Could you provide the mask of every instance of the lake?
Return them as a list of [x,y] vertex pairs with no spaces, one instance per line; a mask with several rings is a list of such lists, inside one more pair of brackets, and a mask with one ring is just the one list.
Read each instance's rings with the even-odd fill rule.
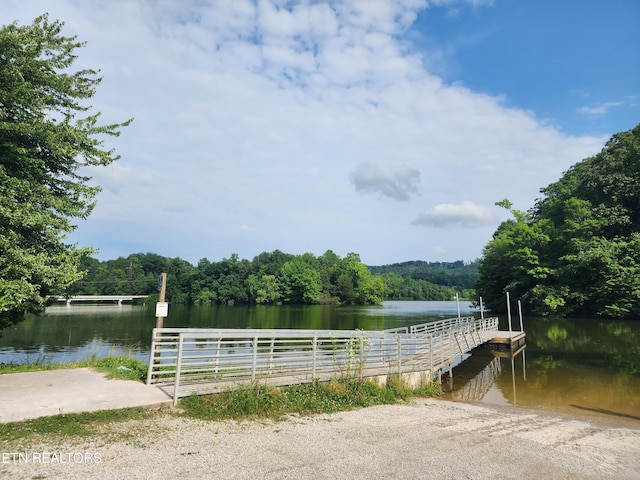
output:
[[[514,358],[500,357],[487,350],[478,350],[453,370],[453,378],[444,377],[445,398],[491,404],[519,405],[524,407],[614,416],[640,422],[640,322],[596,319],[530,318],[525,316],[524,323],[527,339],[526,349]],[[151,307],[124,305],[73,305],[48,307],[46,316],[29,318],[14,328],[3,330],[0,339],[0,363],[69,363],[107,355],[132,356],[147,363],[152,329],[155,325],[155,310]],[[412,325],[457,316],[457,302],[413,302],[389,301],[380,306],[217,306],[207,307],[172,305],[164,327],[177,327],[332,329],[349,329],[378,330]],[[461,315],[476,313],[468,302],[460,302]],[[501,317],[501,328],[507,329],[506,319]],[[514,329],[519,329],[518,322],[514,317]]]

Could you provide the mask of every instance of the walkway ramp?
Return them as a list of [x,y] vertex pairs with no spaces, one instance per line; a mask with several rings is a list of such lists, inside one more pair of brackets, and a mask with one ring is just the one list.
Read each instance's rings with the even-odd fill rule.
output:
[[193,394],[218,393],[240,385],[255,382],[268,385],[281,386],[340,378],[384,377],[388,375],[420,372],[433,378],[437,371],[456,362],[472,349],[496,336],[498,331],[498,317],[477,319],[470,317],[458,317],[404,328],[382,331],[342,330],[193,329],[179,328],[154,328],[147,382],[161,387],[172,396],[175,404],[179,398]]

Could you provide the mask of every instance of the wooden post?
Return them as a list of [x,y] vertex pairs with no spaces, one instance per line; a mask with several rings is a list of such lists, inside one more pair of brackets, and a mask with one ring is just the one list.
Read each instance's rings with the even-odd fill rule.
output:
[[[166,289],[166,285],[167,273],[162,272],[161,277],[159,298],[159,302],[164,303],[165,301]],[[165,317],[159,316],[158,316],[156,320],[156,328],[163,328],[163,318]]]

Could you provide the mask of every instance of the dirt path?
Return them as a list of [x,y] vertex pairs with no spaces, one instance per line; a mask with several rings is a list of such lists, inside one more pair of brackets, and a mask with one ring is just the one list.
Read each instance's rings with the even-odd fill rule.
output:
[[[105,435],[77,445],[33,445],[21,450],[27,461],[7,461],[5,451],[0,466],[0,478],[122,479],[185,478],[248,479],[485,479],[640,479],[640,422],[607,420],[596,417],[579,417],[507,407],[494,408],[432,399],[419,399],[408,405],[381,406],[336,414],[291,419],[281,422],[204,422],[159,415],[155,420],[118,425],[119,435]],[[56,453],[65,463],[44,463],[42,453]]]

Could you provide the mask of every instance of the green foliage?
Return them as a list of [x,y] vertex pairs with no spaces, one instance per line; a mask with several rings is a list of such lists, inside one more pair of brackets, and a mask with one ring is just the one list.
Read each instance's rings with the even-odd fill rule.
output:
[[99,434],[101,425],[136,420],[145,420],[153,414],[148,410],[143,408],[126,408],[128,409],[106,410],[73,414],[62,414],[18,422],[0,423],[0,447],[6,447],[9,442],[32,442],[37,438],[45,438],[52,444],[68,441],[69,437],[84,437]]
[[369,267],[373,275],[382,279],[384,291],[383,298],[390,300],[453,300],[458,293],[460,298],[475,298],[475,293],[472,289],[478,278],[478,261],[467,263],[461,261],[451,262],[436,262],[410,261],[402,263]]
[[282,267],[281,271],[285,293],[284,295],[291,303],[315,303],[321,293],[321,279],[320,274],[315,263],[315,258],[310,253],[305,256],[300,256],[286,262]]
[[290,255],[277,251],[261,253],[251,261],[238,258],[236,254],[217,263],[202,258],[195,267],[180,258],[169,259],[150,253],[139,253],[102,262],[86,256],[81,257],[80,264],[86,275],[67,289],[65,295],[131,294],[140,295],[151,295],[157,290],[157,278],[163,271],[168,273],[166,298],[173,303],[192,303],[198,305],[237,303],[273,304],[287,302],[296,304],[333,303],[377,304],[382,302],[385,290],[384,280],[380,277],[374,277],[354,252],[342,259],[330,250],[318,258],[310,253],[300,255]]
[[107,378],[113,379],[134,380],[138,381],[146,379],[147,371],[147,364],[133,358],[117,357],[108,356],[100,359],[94,358],[84,361],[76,363],[60,364],[30,363],[20,364],[0,364],[0,374],[28,372],[33,371],[62,369],[91,367],[103,371],[107,373]]
[[[455,295],[455,291],[474,288],[478,275],[478,268],[479,260],[474,261],[466,263],[462,261],[448,262],[436,262],[412,261],[380,266],[370,266],[369,269],[373,275],[378,275],[395,274],[400,277],[408,279],[421,280],[433,284],[451,288]],[[451,298],[450,294],[446,300]]]
[[491,310],[500,312],[505,310],[504,293],[509,290],[513,298],[521,298],[528,310],[540,315],[640,317],[640,124],[634,129],[614,135],[600,153],[572,166],[560,180],[541,190],[544,196],[528,214],[514,211],[508,200],[497,203],[511,211],[515,218],[502,223],[483,251],[476,290]]
[[[155,295],[157,288],[157,278],[163,271],[168,273],[166,298],[173,303],[188,303],[203,305],[235,303],[276,304],[286,302],[296,304],[380,304],[384,299],[399,300],[451,300],[458,293],[464,298],[474,298],[473,292],[435,284],[428,281],[401,276],[393,270],[374,275],[370,271],[386,267],[366,267],[357,253],[348,253],[343,259],[330,250],[318,257],[311,254],[293,255],[278,251],[264,252],[250,260],[241,259],[235,254],[216,263],[204,258],[194,266],[179,258],[167,258],[151,253],[138,253],[102,262],[85,255],[80,258],[80,268],[86,275],[66,290],[65,295],[133,294],[138,295]],[[421,276],[423,264],[440,273],[433,276],[442,279],[442,272],[449,271],[460,278],[463,271],[474,272],[476,267],[458,262],[451,264],[428,264],[414,261],[416,267],[412,273]]]
[[81,254],[88,252],[66,243],[65,239],[76,228],[71,219],[84,219],[91,213],[99,187],[89,185],[90,178],[82,175],[79,169],[89,166],[106,166],[119,158],[110,150],[103,150],[101,136],[118,136],[120,128],[130,123],[103,125],[98,123],[100,113],[91,113],[86,101],[92,97],[101,80],[97,71],[88,69],[71,71],[77,56],[76,52],[83,44],[61,34],[63,23],[50,22],[45,14],[28,26],[8,25],[0,29],[0,329],[22,321],[26,313],[38,313],[43,309],[47,295],[61,292],[81,276],[78,270]]
[[144,363],[138,360],[132,358],[114,357],[106,357],[104,358],[86,362],[86,365],[108,372],[107,378],[113,379],[132,380],[146,380],[148,366]]
[[280,388],[264,386],[256,383],[218,394],[212,395],[192,395],[181,400],[179,405],[184,411],[184,415],[194,418],[209,420],[260,418],[280,418],[291,413],[304,414],[330,413],[381,404],[392,404],[402,400],[406,400],[416,395],[439,395],[439,388],[436,384],[413,391],[397,379],[388,382],[387,387],[381,387],[370,381],[352,378],[339,380],[335,378],[327,382],[316,381],[312,383],[295,385]]

